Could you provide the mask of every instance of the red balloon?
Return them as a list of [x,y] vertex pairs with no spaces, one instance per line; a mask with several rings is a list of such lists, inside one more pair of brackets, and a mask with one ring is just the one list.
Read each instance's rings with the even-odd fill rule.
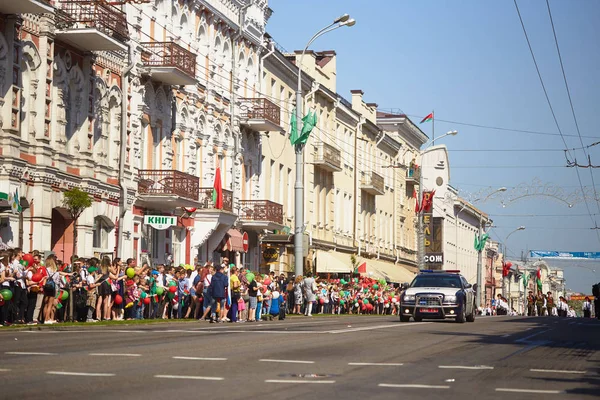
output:
[[24,254],[22,258],[24,261],[28,262],[29,265],[32,265],[34,263],[34,259],[32,255],[28,253],[26,254]]
[[150,303],[150,297],[147,297],[143,299],[143,303],[146,305],[149,305]]
[[267,286],[271,284],[271,280],[269,279],[265,279],[264,281],[264,285],[265,285]]
[[37,283],[41,281],[43,279],[43,275],[40,273],[36,273],[32,275],[32,281]]
[[324,303],[324,299],[320,298],[322,299],[319,299],[319,302],[322,306]]
[[116,294],[118,295],[115,295],[114,300],[114,304],[118,305],[122,304],[123,300],[123,299],[120,295]]
[[171,286],[170,285],[169,290],[171,293],[175,293],[177,291],[177,287],[175,286]]

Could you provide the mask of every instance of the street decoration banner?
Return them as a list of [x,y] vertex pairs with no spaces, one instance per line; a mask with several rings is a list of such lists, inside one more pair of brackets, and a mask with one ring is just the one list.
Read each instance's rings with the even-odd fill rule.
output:
[[573,252],[553,251],[531,250],[529,257],[532,258],[550,258],[571,259],[575,258],[588,259],[600,259],[600,252]]

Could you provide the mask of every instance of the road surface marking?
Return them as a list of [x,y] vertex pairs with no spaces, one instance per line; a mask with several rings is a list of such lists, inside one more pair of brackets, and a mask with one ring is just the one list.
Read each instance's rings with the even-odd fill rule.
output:
[[268,383],[274,383],[295,384],[332,384],[336,382],[337,381],[331,380],[310,381],[298,380],[266,380],[263,382]]
[[117,357],[139,357],[143,356],[141,354],[121,353],[91,353],[88,355],[93,356],[98,356]]
[[482,365],[480,366],[445,366],[441,365],[437,368],[444,369],[456,369],[475,370],[493,370],[494,368],[495,367]]
[[496,388],[495,391],[500,392],[504,392],[523,393],[527,393],[548,394],[558,394],[562,393],[562,391],[556,390],[540,390],[526,389],[504,388]]
[[259,362],[263,362],[282,363],[288,363],[307,364],[312,364],[316,363],[314,361],[294,360],[285,360],[265,359],[259,359]]
[[11,369],[0,368],[0,372],[9,372],[10,370]]
[[412,388],[433,389],[449,389],[450,387],[451,386],[441,385],[433,385],[411,384],[391,384],[381,383],[377,386],[381,387],[398,388]]
[[503,335],[501,336],[505,338],[510,336],[513,334],[504,334],[506,335]]
[[80,376],[101,377],[111,377],[116,375],[113,373],[91,373],[77,372],[55,371],[48,371],[45,373],[52,375],[57,375],[76,376]]
[[558,370],[538,369],[530,369],[531,372],[553,373],[575,374],[585,374],[588,372],[587,371],[567,370]]
[[199,376],[195,376],[173,375],[154,375],[155,378],[170,379],[177,379],[198,380],[204,380],[221,381],[225,379],[222,377],[217,377]]
[[37,352],[5,352],[5,354],[10,355],[32,355],[49,356],[56,355],[56,353]]
[[545,329],[547,330],[540,331],[531,335],[527,336],[527,337],[515,340],[516,343],[519,343],[528,342],[528,340],[543,333],[550,331],[550,329]]
[[395,328],[402,327],[408,327],[420,325],[425,324],[429,324],[432,322],[417,322],[419,323],[405,324],[402,325],[397,323],[393,324],[373,326],[360,327],[356,328],[344,329],[328,331],[325,331],[325,333],[334,334],[354,332],[374,330],[390,328],[395,327]]
[[373,363],[351,362],[347,364],[353,366],[402,366],[405,364],[401,363]]
[[200,357],[196,357],[178,356],[174,356],[171,358],[175,359],[184,360],[191,360],[210,361],[225,361],[228,359],[226,358],[220,358]]

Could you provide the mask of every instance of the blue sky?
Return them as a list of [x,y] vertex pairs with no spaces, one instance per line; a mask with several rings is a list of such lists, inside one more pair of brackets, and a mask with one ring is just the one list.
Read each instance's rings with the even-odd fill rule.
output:
[[[565,167],[564,145],[544,96],[513,2],[508,0],[496,1],[458,0],[452,1],[362,0],[269,0],[274,12],[266,29],[284,49],[290,50],[301,49],[313,34],[340,14],[348,13],[358,21],[354,27],[340,29],[321,37],[311,48],[316,50],[335,49],[338,57],[337,91],[348,98],[350,89],[363,89],[365,101],[378,103],[380,108],[401,109],[416,120],[434,110],[436,136],[452,129],[459,130],[459,135],[443,139],[450,152],[451,183],[467,196],[490,187],[509,187],[505,195],[518,197],[526,193],[522,188],[512,189],[520,184],[529,185],[536,179],[577,198],[579,183],[575,169]],[[576,251],[600,251],[600,240],[593,229],[595,218],[600,224],[600,207],[593,198],[588,201],[591,216],[582,200],[571,207],[550,197],[533,196],[514,201],[502,207],[499,197],[477,205],[490,214],[496,226],[491,236],[502,241],[518,225],[526,225],[526,230],[513,234],[508,243],[509,255],[518,255],[529,249]],[[600,100],[600,54],[597,43],[600,32],[600,2],[581,0],[549,0],[579,128],[585,145],[600,141],[600,132],[594,124]],[[563,134],[577,135],[561,71],[545,0],[520,0],[518,4],[551,102]],[[582,270],[586,277],[567,267],[565,271],[572,289],[590,292],[588,281],[600,281],[600,274]],[[550,133],[555,135],[539,135],[472,127],[440,120]],[[592,193],[590,169],[579,169],[582,184]],[[600,164],[600,145],[589,149],[593,164]],[[568,148],[581,147],[578,137],[565,137]],[[491,152],[492,149],[531,150],[535,151]],[[595,170],[594,177],[600,192],[600,172]],[[576,150],[577,160],[584,163],[582,150]],[[423,124],[422,129],[431,136],[431,125]]]

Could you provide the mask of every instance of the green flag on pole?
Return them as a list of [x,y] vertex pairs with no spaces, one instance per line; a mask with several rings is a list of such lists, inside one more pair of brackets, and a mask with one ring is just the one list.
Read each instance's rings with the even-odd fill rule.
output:
[[306,144],[310,135],[310,134],[317,123],[317,117],[316,113],[309,110],[308,114],[302,118],[303,124],[302,130],[300,136],[295,144]]
[[296,110],[294,109],[291,116],[290,125],[291,130],[290,135],[290,140],[292,145],[295,145],[298,139],[297,119],[296,118]]
[[480,252],[484,249],[485,245],[486,242],[489,237],[489,234],[484,234],[479,237],[476,233],[475,236],[474,247],[476,251]]
[[524,271],[522,280],[523,282],[524,288],[526,291],[528,284],[528,282],[530,277],[527,271]]

